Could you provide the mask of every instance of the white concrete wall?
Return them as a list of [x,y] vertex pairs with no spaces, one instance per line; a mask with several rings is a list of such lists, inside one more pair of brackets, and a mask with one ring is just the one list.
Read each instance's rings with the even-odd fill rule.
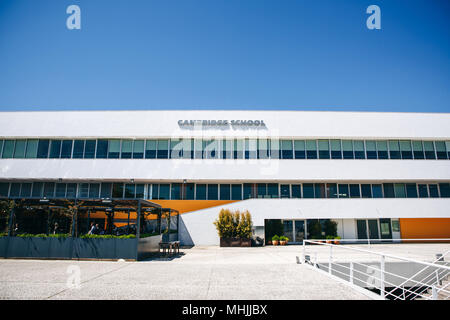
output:
[[371,218],[375,219],[384,218],[450,218],[450,198],[442,198],[428,199],[251,199],[220,206],[187,213],[181,215],[185,229],[182,238],[186,240],[191,239],[192,243],[184,244],[207,245],[219,245],[219,239],[213,222],[217,219],[219,211],[223,208],[228,208],[232,210],[248,210],[252,215],[254,226],[264,226],[264,219],[294,219],[329,218],[343,221],[342,226],[343,231],[342,238],[351,239],[357,239],[355,218]]

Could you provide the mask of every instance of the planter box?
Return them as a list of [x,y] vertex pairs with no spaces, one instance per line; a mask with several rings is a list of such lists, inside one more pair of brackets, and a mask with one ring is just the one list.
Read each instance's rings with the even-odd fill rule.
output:
[[231,238],[220,238],[220,247],[251,247],[251,239]]

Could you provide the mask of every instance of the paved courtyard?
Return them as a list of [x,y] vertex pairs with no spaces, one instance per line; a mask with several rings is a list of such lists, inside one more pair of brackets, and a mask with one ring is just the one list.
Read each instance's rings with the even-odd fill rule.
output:
[[[158,259],[138,262],[29,260],[18,260],[0,259],[0,299],[225,299],[340,299],[349,300],[370,298],[346,285],[336,281],[305,266],[296,263],[296,256],[300,255],[302,246],[272,247],[259,248],[238,248],[196,247],[189,249],[182,249],[183,256],[170,260]],[[80,288],[69,288],[67,282],[71,274],[67,270],[80,270]],[[419,252],[420,245],[411,245],[405,249]],[[443,245],[437,245],[441,247],[431,249],[441,251]],[[422,257],[430,250],[423,249]],[[393,251],[399,251],[401,247],[394,247]],[[385,245],[384,250],[388,250],[389,245]]]

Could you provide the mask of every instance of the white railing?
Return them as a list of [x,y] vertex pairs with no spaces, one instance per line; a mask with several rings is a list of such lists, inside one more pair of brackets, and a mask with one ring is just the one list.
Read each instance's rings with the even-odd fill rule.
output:
[[[302,263],[313,266],[317,270],[324,272],[331,276],[339,278],[354,286],[360,287],[370,290],[377,289],[381,299],[398,299],[403,300],[420,298],[429,300],[440,299],[450,299],[450,289],[449,284],[441,284],[450,274],[450,263],[445,261],[445,257],[450,255],[449,249],[433,262],[426,262],[376,251],[359,248],[347,245],[337,245],[328,243],[324,240],[303,240]],[[371,242],[386,242],[386,239],[344,239],[339,242],[361,242],[365,244]],[[407,239],[411,241],[450,241],[450,239]],[[405,268],[415,269],[410,276]],[[323,250],[324,246],[329,248],[328,253]],[[399,263],[405,264],[404,269]],[[339,257],[341,253],[345,257]],[[321,258],[317,259],[319,254]],[[312,246],[305,245],[312,244]]]

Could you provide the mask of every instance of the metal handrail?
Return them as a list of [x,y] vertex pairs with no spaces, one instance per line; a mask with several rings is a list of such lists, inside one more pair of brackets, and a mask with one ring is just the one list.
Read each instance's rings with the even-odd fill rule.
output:
[[[354,276],[354,272],[361,274],[367,275],[367,273],[353,269],[353,264],[361,265],[367,268],[380,272],[379,276],[369,275],[378,282],[380,282],[380,287],[375,283],[369,283],[361,279],[356,278],[358,281],[379,289],[381,297],[391,296],[397,299],[405,299],[413,294],[417,297],[421,297],[427,299],[436,299],[439,292],[450,293],[447,289],[448,284],[441,288],[436,288],[435,284],[439,284],[440,279],[447,276],[450,272],[450,266],[436,263],[444,258],[450,251],[446,251],[443,255],[431,263],[385,253],[362,249],[351,246],[339,246],[321,241],[329,241],[332,239],[315,239],[313,240],[303,240],[303,262],[306,263],[306,243],[322,245],[330,247],[330,251],[328,267],[328,272],[331,276],[333,270],[337,274],[348,275],[338,270],[333,269],[333,264],[350,270],[350,281],[353,285]],[[358,262],[351,262],[350,267],[337,263],[332,261],[332,251],[333,247],[375,255],[381,257],[380,267],[377,267]],[[385,258],[394,259],[418,264],[424,266],[421,270],[417,272],[412,276],[408,278],[385,270],[384,266]],[[346,242],[363,241],[370,243],[369,241],[389,241],[392,239],[339,239],[340,242]],[[397,285],[386,280],[384,275],[389,275],[404,280],[401,284]],[[418,275],[431,267],[437,271],[427,275],[418,281],[414,279]],[[405,239],[410,241],[448,241],[448,238],[438,238],[440,239]],[[416,289],[411,290],[403,287],[407,282],[413,282],[420,286]],[[433,289],[432,296],[423,295],[423,291],[428,291],[431,286]],[[317,263],[317,251],[315,254],[314,266],[319,266],[326,263]],[[403,290],[403,296],[392,293],[397,289]],[[394,288],[390,290],[385,289],[386,284]],[[437,276],[436,282],[432,277],[429,282],[430,276]],[[423,286],[424,290],[420,290]],[[444,276],[440,276],[442,273]]]

